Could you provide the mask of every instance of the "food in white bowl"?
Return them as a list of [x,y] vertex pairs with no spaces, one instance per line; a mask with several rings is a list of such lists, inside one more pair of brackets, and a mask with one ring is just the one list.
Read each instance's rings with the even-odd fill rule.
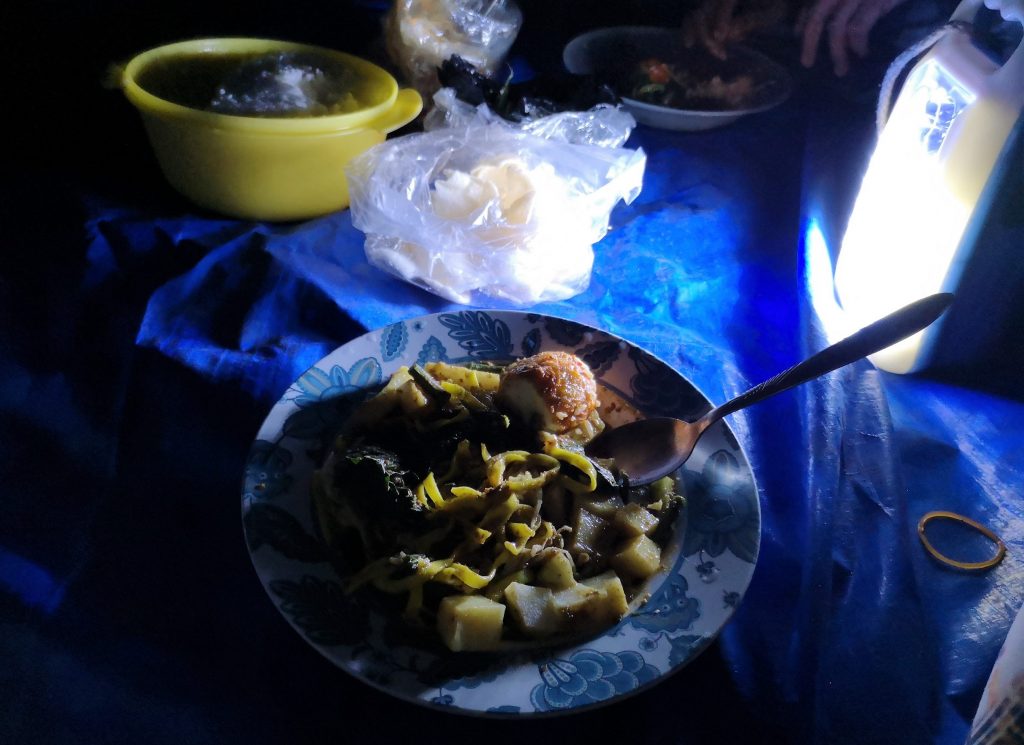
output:
[[583,447],[604,429],[595,377],[579,356],[551,350],[502,366],[461,366],[438,362],[399,368],[380,392],[356,409],[313,481],[314,500],[327,542],[352,559],[360,548],[345,589],[351,593],[368,587],[400,600],[406,623],[433,628],[453,652],[498,650],[512,643],[599,632],[623,619],[648,579],[662,568],[662,555],[682,502],[670,477],[649,488],[633,488],[612,462],[588,458]]
[[685,48],[679,29],[642,26],[624,26],[590,30],[572,39],[563,50],[563,61],[567,70],[573,74],[591,76],[608,85],[622,98],[625,108],[641,123],[667,130],[698,131],[727,125],[745,116],[769,110],[781,104],[789,97],[792,87],[791,77],[785,68],[754,49],[741,45],[729,45],[725,59],[721,59],[698,47]]
[[730,75],[717,74],[699,75],[679,64],[664,61],[656,57],[649,57],[635,65],[632,77],[628,84],[628,97],[645,103],[682,109],[698,110],[702,109],[713,110],[739,109],[754,99],[760,84],[756,82],[753,75],[745,73]]

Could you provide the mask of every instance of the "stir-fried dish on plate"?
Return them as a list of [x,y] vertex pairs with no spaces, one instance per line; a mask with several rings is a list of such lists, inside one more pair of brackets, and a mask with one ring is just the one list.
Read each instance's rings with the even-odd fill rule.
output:
[[656,105],[684,109],[701,110],[740,109],[752,102],[759,88],[754,76],[748,73],[703,75],[683,66],[652,57],[639,62],[635,67],[627,96],[636,100]]
[[584,361],[566,352],[546,352],[505,365],[457,365],[435,362],[398,369],[380,392],[362,404],[347,424],[314,477],[313,492],[318,519],[327,542],[354,569],[347,578],[347,591],[371,593],[413,625],[433,629],[451,650],[495,650],[511,644],[598,632],[618,622],[643,595],[644,582],[662,568],[662,557],[682,502],[671,478],[635,489],[611,461],[588,458],[583,447],[603,430],[597,382]]

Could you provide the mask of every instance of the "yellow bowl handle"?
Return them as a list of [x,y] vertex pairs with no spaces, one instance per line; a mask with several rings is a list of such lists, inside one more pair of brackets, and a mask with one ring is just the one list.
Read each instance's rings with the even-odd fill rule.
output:
[[393,106],[377,118],[366,124],[365,128],[376,130],[386,134],[396,130],[412,121],[422,111],[423,103],[420,95],[415,89],[408,88],[399,90]]
[[124,85],[125,69],[128,63],[124,62],[115,62],[107,65],[100,82],[102,87],[107,90],[124,90]]

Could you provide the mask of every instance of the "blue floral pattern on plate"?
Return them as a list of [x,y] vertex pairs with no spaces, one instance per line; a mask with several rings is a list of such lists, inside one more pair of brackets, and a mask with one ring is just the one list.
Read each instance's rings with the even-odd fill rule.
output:
[[638,628],[654,631],[691,628],[700,616],[701,606],[698,600],[687,595],[688,583],[684,575],[675,574],[670,576],[643,606],[629,616],[627,622]]
[[760,517],[755,484],[746,458],[725,422],[718,422],[707,433],[678,477],[687,499],[666,569],[644,588],[651,598],[613,629],[588,640],[498,654],[455,655],[396,626],[395,620],[344,592],[338,563],[323,544],[309,492],[310,479],[326,443],[357,403],[378,389],[399,366],[441,360],[455,363],[508,359],[554,348],[579,353],[593,368],[608,395],[630,405],[613,416],[628,419],[631,406],[646,415],[693,416],[711,406],[704,396],[668,365],[621,339],[570,320],[512,311],[470,311],[436,314],[398,323],[348,342],[303,374],[269,413],[251,449],[243,478],[242,505],[245,539],[258,575],[282,615],[306,640],[337,666],[406,700],[451,710],[503,716],[570,711],[611,701],[653,683],[699,654],[731,618],[751,578],[759,542]]
[[622,352],[622,347],[617,341],[603,341],[586,345],[577,349],[576,354],[585,361],[595,374],[599,376],[612,367]]
[[[689,522],[683,549],[685,555],[690,556],[702,551],[713,557],[717,557],[727,550],[748,562],[754,562],[758,550],[760,530],[760,516],[753,479],[748,468],[743,468],[734,453],[719,449],[707,460],[700,474],[688,473],[685,480],[688,505]],[[712,562],[702,562],[697,568],[706,582],[707,576],[717,576],[717,566]]]
[[445,349],[444,345],[438,338],[431,336],[423,346],[416,360],[420,365],[424,365],[430,362],[442,362],[448,360],[447,350]]
[[482,359],[502,360],[508,358],[512,352],[511,336],[508,325],[502,320],[482,311],[464,311],[454,314],[440,314],[438,318],[441,324],[448,328],[450,337],[472,357]]
[[537,711],[545,711],[569,709],[607,701],[617,696],[629,693],[660,676],[659,670],[647,662],[640,652],[626,651],[615,653],[585,649],[575,653],[568,659],[555,659],[539,667],[542,682],[532,690],[530,700]]
[[524,356],[531,356],[539,352],[541,347],[542,337],[541,333],[539,329],[533,328],[524,337],[521,345]]
[[301,376],[292,387],[299,390],[299,394],[290,400],[298,407],[292,412],[283,425],[283,434],[299,440],[318,440],[338,429],[351,413],[353,407],[383,383],[382,364],[372,357],[365,357],[356,361],[348,368],[335,364],[326,372],[315,366]]
[[398,358],[404,352],[409,340],[409,334],[405,323],[396,323],[386,328],[382,334],[381,339],[381,356],[384,361],[390,361]]
[[588,327],[570,320],[555,318],[549,318],[544,321],[544,327],[550,337],[556,342],[567,347],[576,347],[582,343],[588,331]]
[[261,500],[272,499],[286,492],[291,485],[292,478],[287,471],[293,459],[290,451],[272,442],[257,440],[250,449],[247,459],[244,477],[243,497],[250,500]]
[[383,377],[380,363],[374,357],[365,357],[358,360],[348,368],[335,364],[326,372],[315,366],[301,375],[294,385],[300,392],[293,400],[300,409],[312,404],[346,395],[371,389],[382,382]]

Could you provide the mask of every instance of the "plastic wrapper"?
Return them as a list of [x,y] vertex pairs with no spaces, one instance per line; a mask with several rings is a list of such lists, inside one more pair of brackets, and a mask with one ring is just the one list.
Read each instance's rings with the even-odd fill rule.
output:
[[423,125],[425,130],[463,127],[501,122],[514,129],[546,139],[574,144],[589,144],[618,149],[624,145],[636,123],[631,114],[619,107],[609,104],[600,104],[586,111],[563,111],[540,117],[526,117],[517,122],[509,122],[498,114],[486,104],[472,105],[458,98],[453,88],[443,88],[435,94],[433,107],[426,117]]
[[[620,106],[622,101],[612,88],[593,76],[554,72],[531,76],[523,81],[516,81],[510,69],[493,76],[485,75],[456,55],[445,61],[438,70],[438,77],[442,85],[442,94],[446,88],[460,101],[475,106],[485,104],[500,117],[510,122],[523,122],[563,112],[585,112],[603,104]],[[443,104],[434,95],[439,107]]]
[[1013,742],[1014,732],[1020,734],[1021,714],[1024,709],[1024,608],[1020,608],[1012,623],[982,695],[981,702],[973,722],[968,742],[974,745],[985,743]]
[[365,251],[369,263],[456,303],[525,306],[569,298],[587,289],[593,263],[593,245],[607,233],[610,211],[620,199],[630,203],[640,191],[646,159],[643,151],[547,139],[498,121],[487,121],[483,110],[470,123],[397,138],[378,145],[353,161],[347,169],[353,224],[366,234]]
[[385,38],[388,55],[400,69],[408,82],[428,100],[440,87],[437,72],[439,67],[452,56],[458,56],[474,68],[487,75],[492,75],[503,61],[518,33],[522,23],[522,14],[518,6],[510,0],[395,0],[385,22]]

